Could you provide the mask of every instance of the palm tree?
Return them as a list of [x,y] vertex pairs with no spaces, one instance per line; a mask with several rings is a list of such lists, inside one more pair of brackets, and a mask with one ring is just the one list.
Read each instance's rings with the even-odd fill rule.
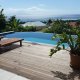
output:
[[12,16],[9,18],[8,25],[10,26],[11,30],[16,31],[17,31],[17,30],[20,25],[20,20],[15,17],[16,16]]
[[47,25],[50,26],[52,22],[52,20],[50,18],[47,22]]

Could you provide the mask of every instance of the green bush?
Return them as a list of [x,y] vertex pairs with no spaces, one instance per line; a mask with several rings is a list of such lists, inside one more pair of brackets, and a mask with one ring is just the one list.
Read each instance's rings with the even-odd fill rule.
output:
[[36,27],[30,26],[22,27],[24,26],[19,26],[17,30],[22,32],[29,31],[36,31]]
[[43,31],[41,32],[50,33],[51,33],[51,30],[49,28],[45,28],[41,30]]

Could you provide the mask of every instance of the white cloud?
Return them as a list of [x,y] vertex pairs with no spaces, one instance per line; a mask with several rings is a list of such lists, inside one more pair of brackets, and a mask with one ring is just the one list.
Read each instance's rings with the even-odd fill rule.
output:
[[[33,7],[25,8],[26,9],[22,8],[8,8],[4,10],[4,13],[10,16],[15,15],[18,17],[29,18],[40,18],[45,17],[52,16],[56,15],[65,14],[65,11],[63,14],[63,11],[62,10],[50,9],[43,8],[34,6]],[[41,5],[42,5],[42,4],[41,3]]]
[[44,4],[39,4],[38,6],[43,7],[47,6]]
[[25,8],[27,9],[21,8],[15,8],[17,9],[13,8],[9,8],[4,10],[4,13],[8,15],[14,15],[19,16],[32,17],[38,17],[48,15],[47,12],[48,14],[48,10],[37,7],[32,7],[28,8]]

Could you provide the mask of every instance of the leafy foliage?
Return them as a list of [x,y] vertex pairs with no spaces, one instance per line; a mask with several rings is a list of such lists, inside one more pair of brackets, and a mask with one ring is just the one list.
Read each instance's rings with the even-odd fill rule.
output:
[[47,22],[47,25],[50,26],[52,22],[52,20],[50,18]]
[[45,32],[50,33],[51,31],[51,29],[49,28],[46,28],[42,29],[42,32]]
[[[65,49],[66,50],[64,43],[67,43],[69,45],[70,49],[69,53],[70,52],[72,54],[79,55],[80,57],[80,31],[78,30],[74,31],[76,32],[76,36],[69,34],[68,36],[64,31],[64,33],[57,35],[59,34],[56,35],[55,33],[55,37],[54,35],[53,39],[58,38],[60,38],[60,40],[59,40],[55,49],[51,49],[49,57],[50,56],[51,56],[58,51],[62,49]],[[62,43],[62,47],[60,47],[61,45]]]
[[1,9],[0,14],[0,32],[2,32],[6,27],[6,21],[5,17],[3,13],[3,9]]
[[[75,34],[75,31],[74,33],[72,29],[76,29],[76,27],[72,27],[69,25],[69,21],[60,20],[56,19],[58,20],[53,20],[50,26],[47,27],[49,28],[42,30],[45,32],[52,33],[56,33],[60,34],[64,32],[66,32],[68,34]],[[80,27],[78,27],[79,28],[80,30]]]
[[20,27],[20,20],[15,17],[16,16],[11,16],[9,19],[8,24],[7,22],[8,26],[9,29],[14,31],[18,31],[18,27]]
[[25,26],[27,27],[20,26],[19,28],[18,26],[18,31],[24,32],[27,31],[27,32],[30,31],[36,31],[36,27],[30,26]]

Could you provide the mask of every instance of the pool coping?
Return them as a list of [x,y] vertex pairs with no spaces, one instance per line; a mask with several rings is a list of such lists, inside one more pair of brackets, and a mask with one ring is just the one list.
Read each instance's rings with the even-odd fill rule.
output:
[[49,46],[57,46],[55,45],[44,43],[35,42],[29,41],[25,41],[25,40],[22,42],[34,44],[36,45],[40,45]]
[[[45,46],[54,47],[54,48],[58,45],[53,45],[55,44],[51,45],[53,44],[42,43],[29,41],[23,40],[24,43],[29,43],[35,45],[40,45]],[[71,49],[68,47],[66,47],[66,49]],[[6,39],[10,39],[8,38],[3,38]],[[62,47],[61,45],[60,47]],[[21,39],[21,38],[20,37],[20,39]]]
[[[53,45],[45,43],[40,43],[36,42],[26,41],[25,40],[22,42],[27,43],[28,43],[36,45],[48,46],[56,48],[55,47],[58,45]],[[70,48],[68,47],[65,48],[68,50],[70,50]],[[63,47],[61,46],[60,46],[61,48]]]

